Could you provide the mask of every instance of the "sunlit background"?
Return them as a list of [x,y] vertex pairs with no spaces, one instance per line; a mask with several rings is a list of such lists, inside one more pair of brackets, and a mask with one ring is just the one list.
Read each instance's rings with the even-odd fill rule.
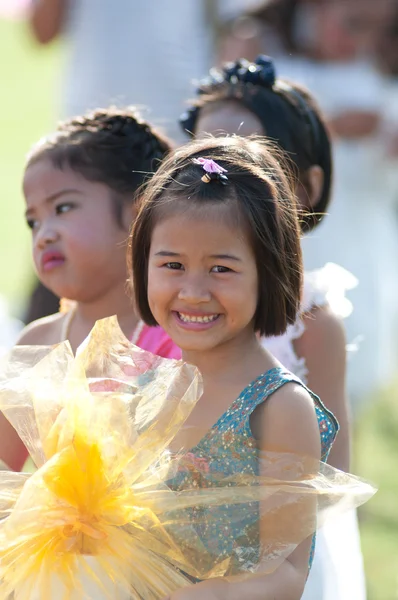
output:
[[[24,318],[27,302],[35,282],[30,254],[30,235],[24,220],[24,205],[21,188],[25,156],[32,144],[54,127],[62,111],[62,87],[64,72],[64,48],[62,42],[57,40],[46,46],[39,46],[34,40],[25,21],[25,12],[28,2],[21,0],[0,0],[0,73],[2,84],[0,99],[0,195],[1,209],[0,256],[0,292],[7,303],[11,315],[20,319]],[[354,460],[353,471],[373,481],[380,488],[376,497],[360,511],[360,523],[368,589],[368,600],[393,600],[398,598],[398,388],[394,381],[396,375],[393,369],[389,377],[370,393],[364,393],[355,403],[354,437]],[[237,26],[237,42],[245,42],[250,35],[252,23],[247,21]],[[237,58],[238,49],[232,57],[230,47],[227,43],[223,50],[228,58]],[[374,240],[383,235],[381,231],[369,231],[369,238]],[[135,77],[134,59],[125,77]],[[179,59],[188,73],[183,52]],[[390,72],[391,82],[396,84],[396,73]],[[156,73],[151,72],[148,77],[156,81]],[[392,112],[398,113],[398,106],[390,106]],[[390,101],[398,104],[398,94]],[[142,54],[135,61],[145,60]],[[398,275],[392,270],[391,278]]]

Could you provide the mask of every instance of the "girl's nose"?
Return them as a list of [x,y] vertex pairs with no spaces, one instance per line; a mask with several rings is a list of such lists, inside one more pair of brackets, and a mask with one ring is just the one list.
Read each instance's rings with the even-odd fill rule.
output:
[[182,285],[178,295],[179,299],[190,304],[197,304],[211,301],[211,293],[203,277],[192,277],[192,276],[184,279],[183,285]]
[[56,242],[59,236],[54,227],[42,225],[39,230],[36,234],[35,239],[35,244],[39,249],[43,249],[47,246],[51,244]]

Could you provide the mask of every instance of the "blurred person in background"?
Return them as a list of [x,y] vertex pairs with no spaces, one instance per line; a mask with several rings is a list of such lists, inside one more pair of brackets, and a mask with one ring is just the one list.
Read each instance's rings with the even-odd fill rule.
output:
[[14,345],[23,326],[22,322],[12,317],[10,314],[6,300],[0,295],[0,358]]
[[[6,300],[0,295],[0,358],[5,355],[16,342],[24,324],[16,319],[11,317]],[[9,470],[9,466],[0,457],[0,470]],[[12,427],[7,423],[6,428],[7,430]],[[5,418],[0,414],[0,421]]]
[[149,2],[141,0],[36,0],[32,3],[29,18],[31,31],[39,43],[46,44],[61,36],[65,39],[66,47],[65,80],[62,86],[62,112],[68,117],[102,106],[132,104],[155,125],[163,128],[170,138],[177,139],[182,136],[176,123],[190,88],[190,78],[198,78],[211,67],[216,50],[218,31],[221,23],[258,4],[259,0],[206,0],[195,2],[184,0],[153,0]]
[[377,56],[378,64],[384,75],[386,80],[385,84],[384,123],[384,134],[387,141],[385,149],[385,158],[388,169],[388,184],[390,187],[396,209],[397,218],[398,220],[398,171],[397,167],[398,155],[398,0],[390,0],[394,3],[391,17],[379,37],[377,44]]
[[233,59],[234,40],[238,39],[237,47],[241,51],[244,42],[248,51],[259,50],[277,57],[280,75],[301,82],[313,91],[326,115],[334,135],[335,184],[330,214],[316,233],[302,240],[306,268],[312,270],[330,261],[340,264],[358,278],[359,284],[351,295],[355,310],[347,320],[347,339],[359,351],[352,353],[348,373],[348,388],[352,399],[358,402],[389,381],[394,373],[397,355],[398,316],[395,299],[398,293],[398,275],[395,265],[398,248],[398,232],[395,203],[397,198],[388,180],[388,166],[385,154],[387,142],[384,124],[386,96],[386,78],[376,61],[376,46],[391,19],[393,1],[385,0],[376,3],[370,0],[271,0],[258,9],[231,23],[222,51],[227,58]]
[[398,0],[391,0],[392,6],[390,18],[389,18],[381,32],[377,41],[377,56],[380,67],[385,74],[396,81],[398,78]]

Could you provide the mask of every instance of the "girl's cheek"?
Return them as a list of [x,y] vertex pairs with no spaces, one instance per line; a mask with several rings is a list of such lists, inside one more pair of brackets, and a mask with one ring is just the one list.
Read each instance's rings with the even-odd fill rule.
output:
[[155,301],[160,301],[165,298],[168,294],[168,289],[167,282],[162,277],[158,277],[154,276],[153,277],[149,276],[148,279],[148,299]]

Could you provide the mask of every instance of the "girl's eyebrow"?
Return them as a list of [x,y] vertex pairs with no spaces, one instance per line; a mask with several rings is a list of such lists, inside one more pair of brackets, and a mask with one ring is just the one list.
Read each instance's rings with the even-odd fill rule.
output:
[[241,262],[241,259],[238,257],[234,255],[228,254],[219,254],[215,255],[211,255],[210,257],[211,259],[226,260],[230,260],[234,261]]
[[[66,189],[62,189],[55,193],[49,196],[45,199],[45,203],[47,204],[51,204],[60,198],[65,195],[71,194],[78,194],[83,195],[83,192],[75,188],[64,188]],[[28,208],[25,212],[25,217],[29,217],[29,215],[33,212],[32,209]]]
[[170,257],[176,257],[181,255],[178,253],[166,250],[163,250],[156,253],[155,256]]
[[[238,262],[242,262],[242,260],[238,257],[234,255],[228,254],[214,254],[216,255],[211,255],[208,257],[214,260],[230,260]],[[181,254],[174,252],[166,250],[163,250],[156,253],[155,256],[168,257],[176,257],[181,256]]]

